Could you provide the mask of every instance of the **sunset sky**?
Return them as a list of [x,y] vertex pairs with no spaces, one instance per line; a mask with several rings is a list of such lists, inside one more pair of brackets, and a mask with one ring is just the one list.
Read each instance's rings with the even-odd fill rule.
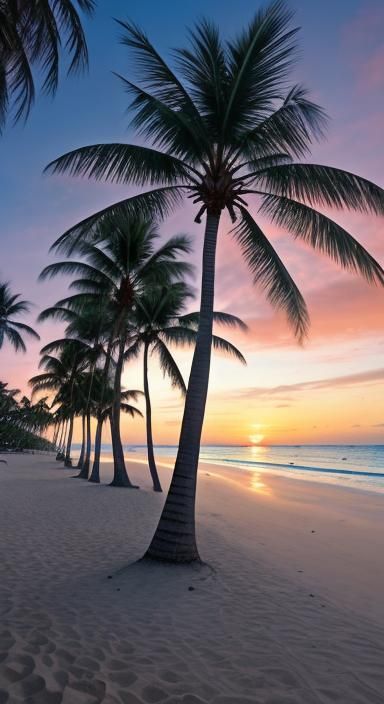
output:
[[[262,291],[253,287],[251,277],[231,236],[229,220],[222,218],[217,263],[216,309],[239,315],[250,326],[247,334],[226,333],[240,348],[247,360],[247,367],[214,354],[203,441],[207,443],[384,443],[383,383],[384,379],[384,291],[366,284],[264,220],[262,224],[306,298],[312,322],[309,339],[299,348],[282,314],[277,314],[266,302]],[[40,97],[26,125],[9,126],[0,141],[1,237],[0,278],[11,281],[12,289],[35,304],[28,322],[33,325],[40,309],[54,303],[67,290],[65,279],[37,284],[38,273],[54,258],[47,253],[51,244],[66,228],[96,210],[136,191],[119,186],[60,176],[41,176],[44,165],[60,154],[85,144],[133,140],[127,128],[127,98],[111,70],[129,75],[130,67],[128,51],[118,44],[119,30],[111,18],[132,19],[143,26],[158,48],[167,55],[169,47],[185,43],[185,28],[203,15],[216,20],[227,37],[249,20],[259,3],[246,0],[186,0],[182,3],[143,0],[139,3],[122,0],[99,1],[95,19],[85,24],[90,54],[90,75],[64,80],[54,101]],[[292,80],[304,82],[331,117],[327,140],[313,149],[313,161],[338,166],[369,178],[384,188],[384,3],[367,0],[297,0],[289,3],[296,11],[296,22],[302,27],[300,59]],[[158,370],[155,357],[150,367],[150,383],[153,394],[154,435],[156,443],[177,443],[183,401]],[[0,379],[27,392],[27,379],[36,372],[40,346],[61,335],[61,327],[47,322],[38,328],[42,343],[29,343],[27,355],[16,355],[7,345],[0,351]],[[331,215],[363,243],[383,266],[384,260],[384,218],[338,212]],[[199,272],[203,227],[193,223],[195,209],[188,203],[160,227],[165,237],[181,232],[194,236],[193,260]],[[144,422],[124,419],[123,439],[131,444],[145,442]],[[125,369],[124,383],[127,388],[142,388],[141,365],[134,363]],[[187,379],[191,352],[174,352]]]

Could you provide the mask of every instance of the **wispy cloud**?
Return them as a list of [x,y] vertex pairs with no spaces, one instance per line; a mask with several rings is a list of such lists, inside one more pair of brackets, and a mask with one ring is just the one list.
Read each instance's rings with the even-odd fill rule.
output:
[[229,394],[225,394],[226,397],[241,399],[263,399],[273,397],[279,397],[283,394],[287,394],[292,395],[307,391],[339,388],[347,388],[358,385],[369,385],[384,381],[384,368],[377,369],[341,376],[313,380],[291,384],[266,387],[252,387],[240,389]]

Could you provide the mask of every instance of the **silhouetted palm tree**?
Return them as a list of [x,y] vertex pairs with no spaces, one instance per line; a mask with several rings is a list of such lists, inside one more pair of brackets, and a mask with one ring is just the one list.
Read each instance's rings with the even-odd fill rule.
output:
[[[148,368],[149,353],[156,353],[163,375],[169,377],[173,387],[178,389],[185,395],[186,387],[180,370],[169,348],[169,344],[176,346],[195,346],[199,314],[182,314],[188,299],[194,292],[183,282],[179,282],[167,287],[153,287],[138,297],[131,319],[130,346],[125,354],[126,361],[135,357],[143,350],[143,379],[146,408],[146,430],[148,463],[155,491],[162,491],[154,455],[152,425],[152,409],[149,389]],[[236,347],[223,338],[213,335],[212,339],[213,347],[233,356],[245,364],[245,359]],[[214,321],[246,330],[245,324],[238,318],[229,314],[214,313]]]
[[[114,386],[106,386],[103,371],[99,370],[96,377],[93,392],[93,400],[94,414],[97,419],[95,438],[94,457],[91,474],[89,478],[90,483],[100,483],[100,464],[102,437],[102,431],[104,423],[109,420],[111,427],[111,432],[113,427],[112,412],[114,397]],[[137,401],[143,392],[136,390],[122,390],[120,407],[121,411],[133,417],[137,416],[142,417],[141,411],[127,402],[132,400]]]
[[299,161],[310,152],[312,141],[323,136],[326,119],[322,109],[309,100],[306,90],[300,86],[287,87],[295,51],[296,30],[291,27],[292,14],[281,1],[275,1],[257,13],[252,21],[232,40],[224,41],[215,25],[203,19],[189,34],[190,46],[174,51],[176,73],[167,65],[142,30],[132,24],[120,23],[124,31],[123,41],[136,55],[140,85],[122,78],[126,91],[132,98],[131,109],[134,114],[131,126],[154,146],[119,144],[98,144],[77,149],[55,160],[48,168],[54,172],[82,175],[127,184],[158,186],[148,192],[123,200],[98,212],[71,228],[58,239],[57,246],[69,248],[112,213],[121,216],[138,212],[165,216],[188,195],[197,206],[196,222],[206,217],[202,263],[202,282],[199,326],[186,399],[174,474],[158,528],[147,554],[153,558],[172,561],[191,561],[199,559],[195,535],[195,502],[197,469],[209,378],[213,316],[216,244],[221,216],[225,209],[235,223],[232,233],[239,245],[256,283],[264,289],[270,302],[285,311],[297,337],[302,339],[308,328],[308,314],[302,295],[267,237],[250,212],[246,199],[254,195],[260,212],[298,239],[327,254],[344,268],[361,274],[370,282],[384,283],[384,271],[364,248],[343,228],[320,212],[318,208],[356,209],[365,212],[384,213],[384,191],[365,179],[337,168]]
[[7,112],[12,110],[15,122],[22,117],[27,117],[35,98],[35,88],[34,69],[41,74],[43,80],[42,89],[45,93],[54,94],[58,85],[62,48],[70,59],[68,74],[88,66],[88,54],[86,42],[77,7],[87,15],[91,15],[96,4],[94,0],[78,0],[74,2],[65,0],[1,0],[0,5],[0,132],[6,120]]
[[26,352],[26,347],[22,335],[24,333],[37,340],[40,339],[39,335],[29,326],[14,320],[14,318],[30,310],[31,305],[28,301],[20,300],[20,294],[12,294],[8,283],[0,283],[0,350],[3,345],[5,339],[7,339],[13,347],[16,352],[21,351]]
[[103,363],[107,354],[104,348],[108,341],[110,329],[107,313],[107,303],[101,295],[96,301],[85,294],[80,297],[74,295],[72,303],[73,310],[66,305],[56,305],[42,311],[37,319],[41,322],[50,319],[57,320],[68,323],[65,332],[66,337],[51,342],[42,349],[42,353],[56,353],[62,350],[72,341],[82,352],[83,360],[88,362],[87,374],[85,368],[78,380],[79,391],[82,395],[82,442],[80,455],[77,467],[80,471],[78,478],[87,479],[89,475],[91,447],[91,404],[93,380],[97,364]]
[[46,369],[43,373],[33,376],[29,381],[33,395],[41,391],[56,392],[51,405],[64,405],[68,414],[69,424],[65,453],[64,465],[71,468],[71,451],[74,421],[75,417],[80,412],[83,399],[83,393],[81,387],[82,375],[86,369],[88,362],[86,350],[78,341],[68,340],[65,345],[59,345],[60,353],[56,355],[44,353],[38,367]]

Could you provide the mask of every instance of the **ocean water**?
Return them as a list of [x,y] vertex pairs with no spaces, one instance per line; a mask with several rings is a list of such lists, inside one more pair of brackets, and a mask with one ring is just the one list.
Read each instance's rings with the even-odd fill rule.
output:
[[[202,461],[257,473],[269,472],[280,475],[300,478],[304,480],[324,482],[384,493],[384,444],[382,445],[311,445],[247,446],[201,446],[200,458]],[[163,446],[155,446],[156,457],[176,457],[177,446]],[[134,458],[134,452],[143,453],[147,447],[140,445],[125,445],[126,459]],[[103,459],[111,458],[111,445],[103,444]],[[79,446],[75,445],[75,453]]]

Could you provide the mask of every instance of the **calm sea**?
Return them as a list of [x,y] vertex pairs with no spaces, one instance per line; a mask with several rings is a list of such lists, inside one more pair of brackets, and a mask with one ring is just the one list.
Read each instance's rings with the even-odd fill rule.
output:
[[[222,465],[227,465],[244,470],[259,472],[267,471],[271,473],[336,484],[373,491],[384,492],[384,445],[283,445],[278,446],[202,446],[200,455],[201,461]],[[177,446],[157,446],[155,450],[156,457],[175,457]],[[127,461],[135,453],[145,453],[145,446],[133,445],[126,445],[125,450]],[[111,458],[111,445],[103,444],[103,456],[105,460]],[[79,445],[74,445],[75,453],[79,449]]]

